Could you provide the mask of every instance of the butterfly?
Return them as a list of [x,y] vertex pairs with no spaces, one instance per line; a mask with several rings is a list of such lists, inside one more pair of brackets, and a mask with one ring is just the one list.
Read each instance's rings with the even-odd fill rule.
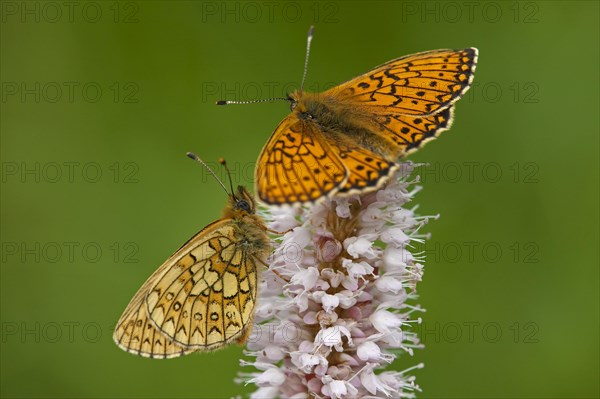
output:
[[[281,121],[260,154],[255,171],[256,192],[261,200],[270,205],[309,203],[327,197],[366,193],[380,188],[397,169],[399,159],[412,153],[450,127],[453,119],[454,105],[468,90],[473,80],[478,54],[477,48],[432,50],[398,58],[381,65],[366,73],[321,93],[309,93],[302,90],[306,74],[310,46],[313,30],[311,26],[308,38],[304,74],[300,90],[291,93],[284,99],[290,101],[291,113]],[[240,103],[233,101],[221,101],[217,104]]]
[[[243,344],[250,335],[257,295],[258,264],[264,264],[270,250],[270,241],[264,221],[255,213],[256,205],[252,195],[241,185],[234,192],[233,185],[222,218],[208,225],[193,237],[171,256],[151,275],[134,296],[116,325],[113,338],[121,349],[140,356],[152,358],[171,358],[195,352],[218,349],[230,343]],[[189,157],[203,164],[217,179],[223,188],[228,191],[211,169],[194,154],[188,153]]]

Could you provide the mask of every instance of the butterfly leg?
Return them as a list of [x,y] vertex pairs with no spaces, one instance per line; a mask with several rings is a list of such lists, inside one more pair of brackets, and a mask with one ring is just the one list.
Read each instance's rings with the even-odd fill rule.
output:
[[250,320],[247,327],[245,328],[243,333],[236,339],[236,343],[239,345],[244,346],[248,340],[248,339],[251,335],[252,331],[252,324],[253,326],[252,320]]
[[266,228],[266,231],[279,235],[283,235],[294,230],[294,228],[291,228],[286,230],[282,232],[277,231],[269,228]]
[[261,259],[255,256],[254,257],[257,261],[263,265],[268,269],[272,271],[280,278],[287,283],[291,282],[289,281],[291,280],[287,279],[280,274],[277,270],[270,268],[270,266],[265,262]]

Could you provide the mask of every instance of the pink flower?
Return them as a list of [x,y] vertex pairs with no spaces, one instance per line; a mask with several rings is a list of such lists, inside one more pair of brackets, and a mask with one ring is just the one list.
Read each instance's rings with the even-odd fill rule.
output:
[[269,226],[276,229],[294,228],[283,237],[275,237],[278,243],[269,264],[285,281],[271,272],[262,273],[254,329],[245,352],[254,361],[243,361],[242,365],[254,367],[257,371],[242,376],[242,380],[259,387],[251,398],[373,398],[377,397],[412,398],[419,389],[409,372],[422,364],[401,372],[383,370],[401,353],[412,355],[414,349],[422,347],[415,332],[411,330],[411,324],[420,321],[413,313],[423,310],[414,303],[416,299],[415,288],[423,274],[422,259],[410,252],[410,243],[428,238],[418,231],[431,218],[414,215],[414,206],[404,207],[418,190],[408,178],[415,167],[411,164],[403,164],[395,178],[386,186],[371,194],[340,199],[326,199],[310,207],[265,209],[264,213],[267,218],[271,215]]

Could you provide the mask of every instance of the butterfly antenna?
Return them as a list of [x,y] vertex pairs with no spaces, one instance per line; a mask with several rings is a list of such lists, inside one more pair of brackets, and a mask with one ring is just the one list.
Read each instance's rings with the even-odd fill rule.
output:
[[222,166],[223,165],[228,175],[229,182],[230,182],[231,192],[233,195],[234,191],[233,186],[231,173],[229,168],[228,167],[226,162],[225,159],[221,158],[220,157],[219,162]]
[[[225,185],[224,185],[222,181],[210,167],[202,160],[195,154],[191,152],[187,152],[186,155],[190,158],[201,164],[203,166],[210,172],[228,195],[229,195],[229,192],[227,192],[227,189]],[[232,188],[232,192],[233,194],[233,190]]]
[[236,101],[224,100],[220,100],[216,102],[216,105],[220,105],[239,104],[247,104],[258,103],[275,101],[280,100],[289,101],[289,99],[288,98],[280,97],[274,97],[276,98],[263,99],[247,101]]
[[[281,100],[286,101],[293,101],[289,98],[283,97],[274,97],[274,98],[245,101],[220,100],[216,102],[216,105],[244,104],[251,104],[256,103],[269,102]],[[310,26],[308,33],[305,59],[303,75],[300,88],[300,92],[302,92],[308,69],[308,65],[311,43],[313,38],[314,30],[314,26]]]
[[306,51],[304,67],[303,75],[300,88],[300,92],[302,92],[308,69],[308,64],[310,52],[311,43],[313,38],[314,30],[314,26],[310,26],[308,33]]

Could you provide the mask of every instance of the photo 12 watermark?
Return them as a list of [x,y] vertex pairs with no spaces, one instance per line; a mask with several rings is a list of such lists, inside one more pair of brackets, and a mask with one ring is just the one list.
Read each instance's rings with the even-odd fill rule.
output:
[[140,247],[138,243],[133,241],[103,243],[94,241],[1,241],[1,259],[3,264],[11,263],[32,264],[94,264],[103,260],[115,263],[138,263]]
[[38,344],[43,343],[47,344],[64,343],[85,343],[90,344],[98,343],[101,339],[103,335],[103,330],[100,323],[91,321],[86,322],[72,321],[48,321],[44,322],[38,321],[4,321],[0,323],[0,342],[3,344],[12,343],[31,344],[33,343]]
[[[300,88],[300,81],[294,81],[286,82],[262,81],[244,82],[204,81],[201,86],[201,101],[204,103],[215,103],[220,100],[241,101],[255,101],[276,98],[287,98],[288,95]],[[312,82],[305,85],[304,90],[311,92],[318,93],[334,87],[337,83],[331,82],[322,83]]]
[[423,256],[426,261],[430,262],[450,264],[494,264],[502,262],[508,262],[516,264],[536,264],[540,262],[540,245],[534,241],[513,241],[509,242],[489,241],[461,241],[441,242],[428,240],[422,243],[418,242],[412,244],[414,252]]
[[[463,160],[459,161],[436,162],[414,164],[415,168],[414,174],[419,177],[419,183],[474,184],[486,184],[507,183],[524,185],[541,183],[542,179],[540,164],[534,160],[514,161],[495,161]],[[236,181],[242,181],[255,182],[256,162],[233,162],[228,164],[232,178]],[[306,176],[317,180],[323,178],[309,173],[313,165],[309,164],[307,169],[302,166],[291,164],[289,168],[289,182],[301,181]],[[210,162],[206,164],[222,179],[227,179],[227,174],[218,162]],[[202,182],[212,181],[213,177],[208,171],[202,170]],[[313,167],[322,166],[326,168],[329,164],[317,164]],[[271,179],[277,179],[277,176],[267,176]]]
[[103,103],[126,104],[135,104],[140,102],[140,87],[137,82],[129,81],[122,82],[118,81],[107,82],[87,81],[3,81],[1,85],[2,103],[28,103],[35,104],[46,103],[53,104],[57,103],[64,104],[85,103],[90,104]]
[[128,1],[70,1],[4,1],[0,2],[1,23],[18,23],[22,24],[33,23],[39,23],[53,24],[62,23],[73,24],[77,23],[96,24],[103,22],[130,24],[139,23],[140,7],[141,3]]
[[444,322],[427,322],[425,321],[416,325],[415,330],[419,336],[423,344],[432,343],[448,343],[452,344],[459,343],[480,343],[493,344],[503,342],[517,344],[536,344],[540,342],[539,331],[540,329],[538,324],[532,321],[522,322],[517,321],[508,323],[504,322],[490,321],[466,321],[458,322],[454,321]]
[[330,24],[338,23],[342,2],[335,1],[215,1],[203,1],[199,3],[201,10],[201,23],[219,23],[223,24],[230,23],[295,23]]
[[128,161],[103,162],[87,161],[52,161],[48,162],[28,161],[6,161],[1,163],[1,169],[0,174],[2,183],[38,184],[43,183],[53,184],[62,183],[88,183],[93,184],[103,182],[109,182],[119,184],[125,184],[140,183],[140,168],[138,162]]
[[489,104],[503,103],[526,104],[537,104],[541,102],[541,91],[540,84],[532,80],[500,82],[498,81],[480,82],[476,79],[471,85],[470,89],[465,95],[465,101],[471,103],[479,103],[481,102]]
[[538,162],[532,160],[508,162],[469,160],[461,161],[435,162],[420,164],[416,165],[415,175],[419,176],[420,182],[425,183],[429,182],[433,183],[468,184],[477,184],[481,183],[488,184],[502,183],[525,184],[538,184],[541,180],[540,167]]
[[503,22],[518,24],[538,24],[541,20],[541,10],[538,2],[530,1],[401,1],[400,20],[404,23],[416,22],[425,24],[440,23],[454,24],[459,23],[480,23],[495,24]]

